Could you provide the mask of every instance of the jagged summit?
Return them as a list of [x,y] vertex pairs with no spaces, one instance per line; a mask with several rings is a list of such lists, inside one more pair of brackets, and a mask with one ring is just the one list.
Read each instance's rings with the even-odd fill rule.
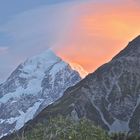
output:
[[33,57],[28,59],[27,61],[38,61],[42,60],[43,62],[43,60],[46,61],[56,61],[61,59],[57,56],[56,55],[53,51],[52,49],[48,49],[42,53],[37,55]]
[[129,43],[125,49],[124,49],[117,55],[112,59],[115,59],[121,58],[124,57],[122,58],[127,57],[138,57],[139,59],[140,55],[140,35],[138,36],[130,42]]
[[50,49],[38,55],[28,59],[23,63],[19,65],[16,69],[9,77],[4,83],[0,84],[0,111],[1,109],[0,118],[0,138],[9,134],[14,131],[19,129],[28,121],[34,118],[41,110],[61,97],[66,89],[69,87],[74,85],[81,80],[81,78],[78,72],[70,67],[70,65],[57,56],[56,57],[55,53]]
[[63,61],[57,56],[56,55],[51,49],[50,49],[46,50],[46,51],[42,53],[32,57],[33,58],[29,58],[23,63],[22,63],[19,70],[22,71],[22,74],[19,76],[25,78],[29,77],[29,78],[34,76],[35,77],[41,78],[42,77],[45,75],[45,71],[46,71],[52,67],[57,64],[58,66],[59,64],[59,68],[57,69],[64,67],[68,64]]
[[27,75],[31,74],[35,76],[39,74],[40,74],[40,78],[42,74],[43,77],[45,73],[44,71],[52,67],[53,65],[58,64],[60,65],[57,68],[58,71],[60,67],[61,68],[67,66],[72,67],[70,68],[76,71],[80,73],[78,74],[83,78],[88,74],[80,65],[73,63],[66,63],[59,57],[54,53],[52,49],[49,49],[45,51],[44,52],[33,57],[28,59],[24,62],[20,68],[20,71],[22,67],[22,71],[23,71],[25,72],[21,75]]
[[45,63],[48,67],[48,64],[52,65],[52,64],[57,62],[62,60],[57,56],[56,55],[51,49],[50,49],[46,50],[46,51],[42,53],[32,57],[32,58],[27,59],[23,64],[24,66],[27,65],[32,65],[36,66],[34,65],[42,66],[44,65],[45,67]]

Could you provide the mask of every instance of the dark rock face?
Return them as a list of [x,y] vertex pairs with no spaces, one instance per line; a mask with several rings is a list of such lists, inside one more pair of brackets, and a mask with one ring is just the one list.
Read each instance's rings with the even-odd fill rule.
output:
[[29,124],[32,125],[39,122],[44,122],[47,118],[56,116],[62,114],[60,115],[68,116],[76,120],[80,118],[87,118],[93,121],[97,125],[99,125],[104,128],[112,132],[140,132],[140,35],[129,44],[128,46],[111,60],[109,63],[105,64],[99,68],[93,73],[89,75],[83,80],[75,86],[71,88],[67,89],[63,97],[56,102],[45,109]]

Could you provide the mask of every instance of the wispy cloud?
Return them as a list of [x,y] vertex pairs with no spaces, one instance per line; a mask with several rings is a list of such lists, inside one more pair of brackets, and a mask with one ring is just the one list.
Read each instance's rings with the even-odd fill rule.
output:
[[0,46],[0,54],[3,53],[7,52],[8,51],[8,47],[4,46]]

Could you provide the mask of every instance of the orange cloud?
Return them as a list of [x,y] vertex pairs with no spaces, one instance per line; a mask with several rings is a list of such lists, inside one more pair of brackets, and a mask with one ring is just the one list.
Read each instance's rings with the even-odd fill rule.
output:
[[85,4],[78,7],[76,7],[76,11],[80,11],[79,17],[76,19],[69,33],[66,37],[64,41],[59,44],[60,46],[64,46],[66,47],[58,48],[57,53],[64,59],[70,62],[73,62],[78,63],[84,67],[88,72],[91,72],[104,63],[108,61],[116,54],[127,45],[128,41],[129,41],[135,37],[140,34],[140,9],[139,9],[137,4],[132,0],[127,0],[128,3],[124,2],[108,3],[104,4],[100,3],[96,4],[91,3],[86,5]]

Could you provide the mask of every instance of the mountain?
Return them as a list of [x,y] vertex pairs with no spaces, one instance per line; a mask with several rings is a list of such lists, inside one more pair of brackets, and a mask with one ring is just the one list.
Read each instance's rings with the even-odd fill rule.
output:
[[16,130],[16,131],[22,127],[28,121],[32,119],[43,109],[61,97],[66,89],[69,87],[74,85],[81,80],[81,78],[78,72],[72,69],[69,64],[68,64],[55,55],[51,50],[47,50],[47,51],[39,55],[29,59],[24,62],[25,63],[20,64],[17,68],[10,76],[5,82],[0,85],[0,137],[6,136]]
[[46,108],[33,120],[28,123],[25,130],[29,131],[39,123],[46,123],[46,120],[60,115],[70,117],[75,120],[79,120],[81,118],[86,118],[94,122],[94,124],[100,126],[105,129],[111,132],[136,132],[140,133],[140,36],[138,36],[128,44],[126,48],[117,55],[109,62],[103,65],[97,69],[94,73],[90,74],[84,79],[73,87],[67,89],[62,98],[61,98],[51,105]]

